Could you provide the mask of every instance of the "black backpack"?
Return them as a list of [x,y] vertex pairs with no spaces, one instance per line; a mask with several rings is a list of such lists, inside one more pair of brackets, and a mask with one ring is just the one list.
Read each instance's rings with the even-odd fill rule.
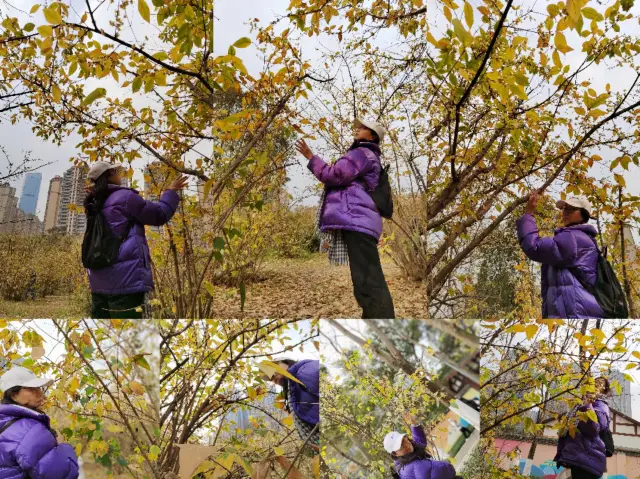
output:
[[86,228],[82,245],[82,263],[85,268],[95,270],[103,269],[111,265],[117,260],[121,244],[128,236],[131,225],[128,226],[124,234],[120,236],[115,236],[111,231],[101,211],[98,211],[94,203],[92,213],[88,215]]
[[368,192],[380,214],[384,218],[391,219],[393,214],[393,201],[390,183],[388,173],[390,166],[386,165],[381,168],[380,177],[378,184],[374,190]]
[[13,424],[19,420],[21,418],[15,418],[10,420],[1,428],[0,429],[0,435]]
[[629,314],[625,296],[619,281],[610,263],[606,258],[607,248],[604,249],[604,255],[595,245],[598,250],[598,258],[596,272],[596,280],[593,286],[584,283],[580,274],[574,274],[584,288],[594,296],[604,313],[604,318],[611,319],[621,318],[624,319],[628,318]]
[[612,433],[608,428],[603,431],[601,431],[599,435],[605,445],[605,451],[606,457],[612,457],[615,452],[615,447]]

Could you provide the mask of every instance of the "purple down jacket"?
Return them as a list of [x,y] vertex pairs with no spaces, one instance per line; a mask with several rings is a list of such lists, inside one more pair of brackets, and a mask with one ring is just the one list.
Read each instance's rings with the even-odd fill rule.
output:
[[297,382],[289,380],[289,386],[294,398],[291,407],[296,415],[307,423],[315,424],[319,423],[319,360],[302,360],[289,367],[287,371],[303,383],[304,387]]
[[[429,459],[424,459],[411,462],[405,465],[400,468],[398,461],[394,462],[401,479],[453,479],[456,475],[454,467],[448,462],[440,461],[436,461]],[[412,441],[426,447],[426,438],[424,430],[421,425],[411,427]]]
[[365,233],[379,239],[382,233],[382,219],[368,191],[375,189],[379,181],[381,168],[379,147],[375,143],[359,142],[362,146],[351,149],[347,154],[339,159],[331,166],[315,155],[309,160],[308,168],[327,188],[327,195],[321,218],[321,231],[334,230],[350,230]]
[[114,185],[109,185],[111,192],[104,204],[103,214],[113,234],[123,235],[130,223],[131,227],[127,237],[121,245],[119,257],[113,265],[103,269],[88,271],[89,276],[90,288],[93,293],[112,294],[128,294],[152,291],[153,287],[153,281],[148,244],[146,240],[144,225],[160,226],[168,223],[174,214],[180,199],[179,195],[173,190],[168,190],[163,193],[158,202],[145,201],[136,190]]
[[591,420],[578,422],[578,430],[574,438],[567,434],[559,439],[557,453],[554,460],[557,464],[567,467],[577,467],[600,477],[606,470],[606,460],[605,445],[600,436],[600,432],[608,428],[610,423],[610,410],[608,404],[601,400],[596,400],[592,405],[579,407],[580,411],[594,410],[598,420],[598,424]]
[[15,417],[20,419],[11,425],[0,435],[0,479],[74,479],[78,478],[79,472],[76,453],[73,447],[68,444],[58,444],[57,440],[50,428],[49,417],[42,413],[17,405],[0,404],[0,428]]
[[553,237],[540,238],[534,216],[526,214],[516,221],[519,243],[527,257],[534,261],[542,263],[541,278],[542,318],[602,318],[604,313],[593,295],[586,290],[575,275],[579,275],[586,284],[595,284],[598,258],[598,251],[595,240],[597,232],[593,226],[584,224],[556,229]]

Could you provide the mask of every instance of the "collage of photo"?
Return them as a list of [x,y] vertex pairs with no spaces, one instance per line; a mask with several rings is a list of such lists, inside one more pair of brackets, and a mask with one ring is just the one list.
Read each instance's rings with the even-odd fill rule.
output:
[[640,2],[631,0],[0,0],[0,479],[640,479]]

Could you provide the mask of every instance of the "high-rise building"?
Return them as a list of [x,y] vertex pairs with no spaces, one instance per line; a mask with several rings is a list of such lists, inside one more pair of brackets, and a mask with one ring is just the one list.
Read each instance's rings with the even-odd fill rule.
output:
[[38,172],[26,173],[22,192],[19,204],[19,208],[25,213],[34,215],[36,212],[42,178],[42,174]]
[[7,183],[0,184],[0,232],[6,233],[23,234],[38,234],[42,232],[42,223],[36,215],[27,213],[21,210],[18,206],[18,199],[16,196],[16,189]]
[[610,406],[614,408],[621,413],[626,415],[632,418],[631,389],[631,384],[628,380],[624,378],[624,375],[621,371],[613,370],[608,374],[609,382],[617,381],[621,385],[620,395],[616,391],[612,391],[609,402]]
[[44,220],[44,232],[49,231],[57,227],[58,220],[61,194],[61,190],[63,178],[59,176],[54,176],[50,181]]
[[86,218],[82,206],[85,195],[85,184],[87,172],[87,168],[82,166],[74,166],[65,171],[62,181],[60,199],[57,227],[68,234],[77,235],[84,233],[86,226]]

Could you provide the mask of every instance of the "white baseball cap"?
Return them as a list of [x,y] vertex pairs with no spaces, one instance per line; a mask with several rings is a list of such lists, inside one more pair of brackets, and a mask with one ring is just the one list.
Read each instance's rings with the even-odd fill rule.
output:
[[52,384],[53,380],[45,378],[39,378],[29,369],[19,366],[13,366],[11,369],[0,377],[0,390],[5,391],[17,386],[24,387],[30,387],[35,388],[42,387],[46,387]]
[[114,164],[104,161],[99,161],[92,164],[87,175],[88,179],[95,181],[105,172],[112,169],[116,169],[121,167],[122,165],[118,164]]
[[377,134],[381,144],[382,143],[384,136],[386,132],[385,128],[380,124],[374,121],[369,120],[355,119],[355,127],[357,128],[363,126],[372,130]]
[[573,196],[569,197],[565,200],[560,200],[556,202],[556,208],[563,209],[566,205],[576,208],[580,208],[585,209],[591,218],[591,205],[587,198],[581,195],[582,196]]
[[406,434],[395,431],[389,433],[385,436],[383,444],[386,451],[391,454],[400,449],[402,445],[403,438]]

